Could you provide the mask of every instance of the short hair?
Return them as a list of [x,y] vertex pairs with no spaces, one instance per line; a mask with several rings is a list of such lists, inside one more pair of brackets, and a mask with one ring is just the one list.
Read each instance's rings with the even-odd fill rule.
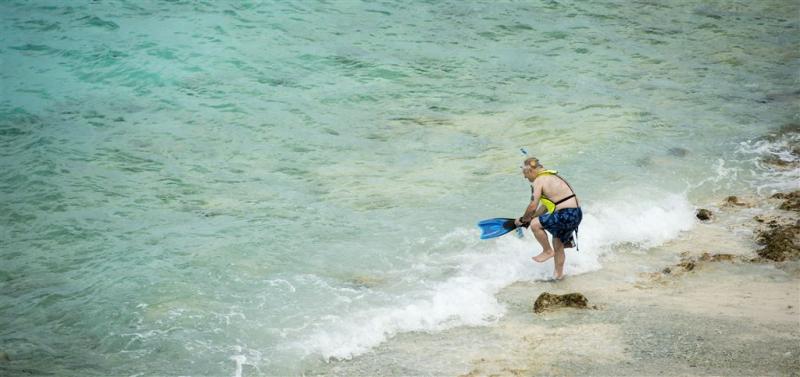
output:
[[524,166],[526,167],[535,168],[539,168],[543,167],[538,158],[534,157],[528,157],[524,162]]

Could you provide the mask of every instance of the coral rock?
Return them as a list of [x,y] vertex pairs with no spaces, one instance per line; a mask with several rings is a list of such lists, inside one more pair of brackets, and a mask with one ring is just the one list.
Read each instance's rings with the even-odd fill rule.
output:
[[540,313],[550,308],[559,307],[568,307],[587,308],[588,301],[585,296],[579,293],[572,293],[561,295],[552,294],[545,292],[538,296],[534,304],[534,313]]

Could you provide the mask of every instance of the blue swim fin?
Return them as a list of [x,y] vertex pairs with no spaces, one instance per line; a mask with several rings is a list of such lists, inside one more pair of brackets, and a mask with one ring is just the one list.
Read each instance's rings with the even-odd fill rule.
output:
[[515,223],[515,219],[507,218],[494,218],[492,219],[482,220],[477,225],[481,230],[481,239],[489,239],[498,237],[517,229]]

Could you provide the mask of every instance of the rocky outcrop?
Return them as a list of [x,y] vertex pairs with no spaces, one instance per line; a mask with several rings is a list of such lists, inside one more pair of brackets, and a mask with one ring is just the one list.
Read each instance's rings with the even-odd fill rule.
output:
[[800,190],[789,193],[779,193],[775,194],[770,198],[779,199],[784,199],[783,203],[778,207],[782,210],[800,212]]
[[585,296],[580,293],[570,293],[562,295],[558,295],[545,292],[540,294],[536,300],[533,309],[535,313],[540,313],[549,309],[561,307],[567,307],[586,308],[588,304],[588,301]]
[[772,217],[759,216],[754,219],[763,225],[756,230],[756,242],[764,247],[756,251],[761,258],[773,261],[780,262],[788,260],[796,260],[800,259],[800,220],[797,219],[796,213],[800,212],[800,190],[789,193],[779,193],[772,196],[773,199],[783,199],[779,209],[795,213],[788,216],[770,216]]
[[797,144],[797,135],[800,134],[800,124],[796,123],[787,124],[766,137],[764,139],[773,143],[779,142],[788,144],[779,151],[781,153],[772,153],[766,154],[761,158],[761,162],[769,168],[773,170],[786,171],[797,168],[800,164],[800,145]]
[[[647,280],[638,282],[636,286],[640,288],[650,288],[652,283],[669,284],[678,276],[698,270],[708,263],[719,262],[765,262],[769,261],[780,262],[800,259],[800,204],[800,190],[789,193],[782,193],[774,194],[771,198],[784,200],[778,208],[789,212],[773,211],[768,215],[758,215],[753,218],[759,224],[755,231],[757,243],[764,246],[756,252],[758,257],[720,253],[714,254],[706,252],[698,257],[692,257],[689,252],[682,252],[680,262],[674,265],[668,266],[657,272],[639,273]],[[729,196],[723,200],[723,207],[752,207],[751,203],[740,200],[737,196]],[[705,221],[713,218],[711,211],[704,209],[699,209],[696,214],[698,219]]]
[[766,222],[766,228],[757,230],[756,233],[756,241],[760,244],[765,246],[761,249],[757,250],[758,255],[765,259],[780,262],[787,260],[795,260],[800,259],[800,220],[790,224],[782,224],[778,221],[773,219]]

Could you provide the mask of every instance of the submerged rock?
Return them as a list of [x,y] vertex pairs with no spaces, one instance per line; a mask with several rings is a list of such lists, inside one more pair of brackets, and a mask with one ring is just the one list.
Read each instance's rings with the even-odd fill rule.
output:
[[668,154],[678,157],[683,157],[687,156],[689,152],[687,149],[679,147],[674,147],[669,149],[668,150]]
[[350,283],[355,286],[361,288],[372,288],[381,284],[385,281],[383,278],[363,275],[359,276],[356,276],[349,280]]
[[561,295],[552,294],[545,292],[538,296],[534,304],[534,313],[540,313],[548,309],[558,307],[568,307],[587,308],[588,301],[585,296],[579,293],[572,293]]
[[729,196],[724,199],[723,205],[730,206],[748,206],[748,204],[744,202],[740,201],[740,199],[736,196]]
[[645,168],[651,166],[653,161],[650,157],[643,157],[636,160],[635,161],[636,166]]
[[772,166],[776,168],[783,169],[792,168],[795,164],[795,162],[791,161],[784,160],[777,156],[769,156],[761,158],[761,162]]
[[800,123],[789,123],[783,125],[777,130],[766,137],[767,140],[773,141],[778,140],[787,135],[795,134],[800,133]]
[[713,215],[711,211],[707,209],[702,209],[702,208],[697,211],[696,216],[697,218],[701,220],[706,221],[711,219]]
[[5,352],[0,351],[0,363],[8,362],[12,361],[11,360],[8,354]]

